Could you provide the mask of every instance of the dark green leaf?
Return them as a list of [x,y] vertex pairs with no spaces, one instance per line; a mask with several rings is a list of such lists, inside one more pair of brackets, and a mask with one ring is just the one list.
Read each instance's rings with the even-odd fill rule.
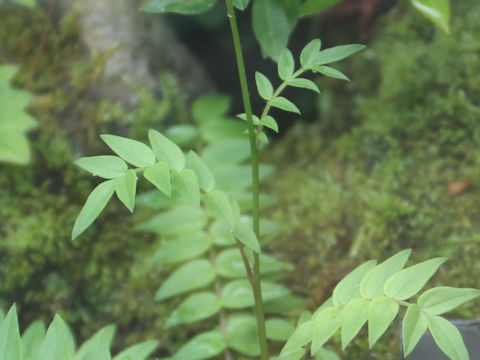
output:
[[200,334],[196,336],[186,344],[180,348],[178,352],[174,356],[174,360],[198,360],[207,359],[215,356],[219,354],[225,350],[226,346],[222,335],[219,330],[215,330],[209,332]]
[[386,296],[397,300],[405,300],[415,295],[424,287],[427,282],[435,273],[438,269],[440,265],[447,260],[443,258],[435,258],[415,265],[407,268],[396,273],[387,280],[384,286],[384,291]]
[[173,312],[167,320],[165,327],[168,328],[184,323],[190,323],[211,317],[212,316],[220,311],[220,301],[214,293],[202,292],[190,296],[180,304],[178,308],[173,311]]
[[188,15],[193,14],[198,14],[206,11],[212,7],[215,4],[216,0],[150,0],[144,5],[140,8],[141,11],[153,13],[157,13],[170,12],[184,14]]
[[132,346],[126,349],[114,357],[113,360],[145,360],[158,346],[158,341],[154,340],[150,340]]
[[204,160],[197,155],[192,149],[187,156],[187,165],[190,169],[194,171],[197,176],[198,181],[200,188],[206,191],[210,191],[214,188],[215,184],[215,180],[210,170]]
[[313,65],[320,65],[327,64],[341,60],[355,53],[364,49],[366,45],[356,44],[349,44],[347,45],[342,45],[334,47],[329,48],[321,51],[316,55],[311,63]]
[[432,315],[440,315],[449,311],[459,306],[464,303],[480,296],[480,290],[468,288],[454,288],[441,286],[443,287],[436,287],[425,292],[418,299],[418,306],[424,311]]
[[287,49],[284,49],[280,55],[278,62],[278,67],[277,65],[279,77],[283,80],[287,80],[293,74],[295,66],[295,62],[292,54],[290,50],[286,48]]
[[296,78],[288,81],[288,85],[291,86],[308,89],[314,91],[318,93],[320,93],[320,91],[317,85],[312,81],[307,79],[301,78]]
[[16,307],[14,304],[10,309],[5,318],[1,323],[0,328],[0,359],[5,360],[22,360],[22,349],[17,316]]
[[319,72],[329,77],[330,77],[342,80],[350,81],[350,79],[345,75],[339,71],[333,68],[327,66],[321,65],[313,65],[312,64],[311,69],[316,72]]
[[240,222],[237,222],[234,226],[233,230],[233,234],[236,239],[248,248],[258,253],[261,251],[259,242],[252,228],[248,224]]
[[300,114],[300,111],[296,105],[289,100],[283,97],[277,97],[269,101],[269,104],[274,107],[287,111],[295,113]]
[[347,346],[359,332],[367,320],[369,312],[369,302],[361,298],[357,298],[350,301],[345,305],[341,318],[341,334],[342,350],[344,350]]
[[306,0],[302,5],[300,11],[302,16],[306,16],[313,15],[322,11],[332,6],[338,2],[340,1],[338,0]]
[[450,31],[450,4],[449,0],[411,0],[412,5],[436,25],[447,33],[451,32]]
[[376,260],[371,260],[362,264],[355,269],[351,272],[339,282],[333,291],[332,299],[334,306],[339,306],[346,305],[350,300],[360,296],[360,283],[363,278],[376,264]]
[[100,136],[105,143],[120,157],[127,162],[135,166],[140,167],[145,167],[152,166],[155,162],[155,155],[150,148],[146,145],[138,141],[114,135],[105,134]]
[[215,276],[215,272],[211,263],[206,260],[196,260],[188,263],[175,270],[163,283],[160,288],[156,293],[155,298],[158,301],[163,300],[172,296],[183,293],[206,286],[207,285],[212,282]]
[[402,334],[404,357],[408,356],[415,347],[427,329],[428,323],[425,315],[416,304],[410,304],[405,314],[402,325]]
[[137,177],[135,170],[128,170],[122,177],[118,178],[117,183],[116,181],[115,189],[117,196],[122,203],[132,212],[134,208],[136,191]]
[[397,302],[394,301],[383,296],[379,296],[372,301],[369,308],[368,321],[369,343],[369,347],[371,348],[386,330],[391,323],[395,318],[399,310],[399,306]]
[[447,320],[439,316],[431,315],[426,315],[428,327],[437,345],[450,359],[461,360],[469,360],[470,358],[462,337],[458,329],[451,323]]
[[183,153],[181,149],[174,143],[166,137],[156,130],[150,129],[148,133],[149,140],[156,157],[160,161],[164,161],[170,165],[172,169],[179,171],[183,169],[185,165],[185,158]]
[[103,156],[97,156],[80,158],[75,161],[75,164],[85,170],[91,173],[95,176],[98,176],[107,179],[111,179],[119,177],[125,174],[128,168],[126,163],[118,157],[114,156],[105,155]]
[[256,0],[253,2],[252,17],[252,23],[255,34],[261,46],[263,54],[270,57],[276,61],[279,57],[281,53],[285,48],[287,44],[291,29],[287,15],[284,9],[274,0]]
[[145,178],[163,193],[170,197],[171,195],[171,185],[170,172],[168,164],[164,162],[159,162],[152,167],[145,170],[143,174]]
[[72,239],[74,239],[93,223],[93,222],[99,215],[108,202],[112,195],[114,191],[116,183],[116,180],[108,180],[98,185],[91,193],[88,197],[84,206],[80,212],[75,222],[72,233]]
[[273,87],[270,81],[266,76],[261,73],[257,71],[255,73],[255,77],[257,89],[260,96],[267,101],[270,100],[273,95]]
[[312,64],[314,60],[320,51],[321,45],[321,40],[319,39],[315,39],[311,41],[303,48],[303,49],[300,56],[300,60],[302,67],[306,67]]

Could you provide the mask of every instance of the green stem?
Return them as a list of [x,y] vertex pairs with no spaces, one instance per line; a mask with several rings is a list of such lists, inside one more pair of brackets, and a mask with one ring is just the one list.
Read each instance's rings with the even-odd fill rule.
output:
[[[252,183],[252,196],[253,206],[252,210],[253,220],[253,228],[258,240],[260,237],[259,210],[259,169],[258,150],[256,142],[256,138],[252,115],[252,110],[250,100],[247,80],[239,32],[234,10],[232,0],[226,0],[227,14],[229,19],[234,45],[243,102],[246,115],[251,153]],[[265,326],[265,321],[261,288],[260,275],[260,259],[259,254],[255,253],[253,270],[254,278],[252,283],[252,287],[255,301],[255,312],[257,323],[261,356],[261,360],[268,360],[268,347]]]

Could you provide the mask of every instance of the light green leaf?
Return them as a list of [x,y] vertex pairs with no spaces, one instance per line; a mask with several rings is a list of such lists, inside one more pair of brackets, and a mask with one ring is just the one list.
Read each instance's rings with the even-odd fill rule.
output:
[[219,354],[225,350],[226,346],[222,335],[219,330],[216,330],[204,333],[203,333],[196,336],[186,344],[180,348],[178,352],[174,356],[174,360],[198,360],[207,359],[215,356]]
[[183,293],[206,286],[212,282],[215,276],[215,272],[211,263],[206,260],[196,260],[185,264],[173,272],[163,283],[160,288],[156,293],[155,300],[160,301],[175,295]]
[[174,143],[166,137],[159,132],[153,129],[149,129],[148,134],[149,140],[156,158],[160,161],[164,161],[170,165],[172,169],[178,171],[182,170],[185,166],[185,157],[181,149]]
[[426,315],[428,327],[437,345],[449,358],[457,360],[470,360],[469,355],[459,330],[451,323],[447,320],[439,316],[431,315]]
[[143,174],[145,178],[164,194],[170,197],[171,195],[171,185],[170,172],[168,164],[164,162],[159,162],[151,167],[145,170]]
[[279,57],[281,53],[286,47],[291,30],[288,18],[284,8],[279,3],[274,0],[256,0],[253,2],[252,15],[252,21],[254,32],[261,46],[262,52],[265,56],[269,56],[276,61]]
[[190,169],[194,171],[197,176],[198,181],[200,188],[208,192],[214,188],[215,184],[215,180],[211,171],[207,165],[202,158],[197,155],[192,149],[187,156],[187,165]]
[[230,200],[224,192],[218,190],[202,195],[202,200],[203,202],[214,217],[224,222],[229,228],[233,228],[236,219],[233,213]]
[[141,11],[153,13],[159,13],[170,12],[183,14],[187,15],[196,14],[202,13],[208,10],[215,4],[216,0],[150,0],[140,8]]
[[88,228],[99,215],[106,205],[111,197],[114,191],[116,183],[116,180],[108,180],[98,185],[91,193],[88,197],[84,206],[80,212],[75,222],[72,233],[72,240],[82,233],[86,228]]
[[376,260],[369,260],[359,266],[351,272],[339,282],[333,291],[332,300],[334,305],[338,307],[339,306],[346,305],[350,300],[360,296],[360,283],[362,279],[376,264]]
[[320,51],[314,58],[311,64],[314,65],[320,65],[327,64],[341,60],[355,53],[364,49],[366,45],[356,44],[350,44],[346,45],[342,45],[333,47]]
[[315,39],[311,41],[303,48],[303,49],[300,56],[300,60],[302,67],[306,67],[312,64],[314,60],[320,51],[321,47],[321,40],[319,39]]
[[320,348],[315,355],[315,360],[341,360],[341,358],[334,352],[330,350],[324,348]]
[[30,7],[34,7],[35,5],[35,0],[13,0],[16,2],[25,6]]
[[278,133],[278,125],[276,121],[272,116],[268,115],[267,115],[263,117],[260,123],[261,125],[269,128],[273,130]]
[[398,300],[405,300],[415,295],[424,287],[427,282],[435,273],[438,269],[440,265],[447,260],[444,258],[437,258],[428,260],[400,271],[391,276],[386,282],[384,286],[384,292],[386,296]]
[[313,15],[322,11],[332,6],[338,2],[340,1],[338,0],[307,0],[301,4],[300,12],[301,16],[306,16]]
[[342,350],[344,350],[347,346],[359,332],[367,320],[369,313],[369,303],[364,299],[360,298],[356,298],[348,302],[344,307],[341,319],[341,334]]
[[383,288],[385,283],[390,276],[399,271],[404,267],[411,253],[411,248],[400,252],[392,256],[369,271],[362,280],[360,284],[360,292],[361,296],[367,299],[372,299],[383,294]]
[[180,304],[178,308],[174,310],[167,320],[164,328],[169,328],[184,323],[191,323],[211,317],[220,311],[220,302],[215,294],[207,292],[202,292],[190,296]]
[[241,255],[238,249],[227,249],[218,254],[216,259],[216,263],[217,271],[219,275],[227,278],[243,278],[246,276],[246,272],[243,260]]
[[286,48],[281,53],[279,58],[277,67],[279,76],[282,80],[286,80],[291,77],[294,71],[295,66],[295,62],[292,54],[290,50]]
[[222,117],[227,114],[231,106],[231,100],[229,96],[224,95],[212,94],[208,94],[200,97],[196,99],[192,105],[192,115],[196,122],[201,123],[207,122],[213,119],[218,119]]
[[112,150],[114,152],[124,160],[129,163],[137,167],[147,167],[153,165],[155,162],[155,156],[151,149],[146,145],[138,141],[114,135],[104,134],[99,136]]
[[312,65],[311,68],[314,72],[318,72],[326,76],[342,80],[350,81],[350,80],[346,75],[335,69],[331,67],[322,65]]
[[197,178],[195,174],[192,170],[188,169],[184,169],[179,172],[174,172],[171,176],[172,182],[172,186],[173,194],[179,196],[182,200],[181,202],[191,205],[198,206],[200,202],[200,193],[199,184]]
[[[243,308],[253,306],[254,302],[251,285],[245,278],[241,280],[235,280],[228,283],[222,288],[222,305],[227,308],[234,309]],[[265,302],[271,301],[282,297],[288,295],[290,291],[284,286],[266,281],[262,283],[262,295]]]
[[282,349],[279,356],[279,360],[296,360],[301,359],[305,352],[304,346],[312,341],[313,334],[315,326],[314,321],[307,321],[302,324],[296,328],[294,332],[290,337],[285,345]]
[[131,359],[136,360],[145,360],[158,346],[158,341],[154,340],[150,340],[132,346],[126,349],[114,357],[113,360],[127,360]]
[[456,288],[443,286],[441,287],[436,287],[425,292],[418,299],[418,306],[424,311],[431,315],[440,315],[449,311],[459,306],[464,303],[480,296],[480,290],[469,288]]
[[412,5],[437,26],[447,33],[451,32],[450,31],[450,4],[449,0],[411,0]]
[[428,325],[427,321],[426,316],[420,309],[417,304],[410,304],[405,314],[402,324],[402,336],[404,356],[408,356],[415,347],[427,329]]
[[296,105],[289,100],[283,97],[280,97],[280,96],[273,99],[268,102],[271,106],[287,111],[299,114],[301,114],[300,111]]
[[105,155],[103,156],[97,156],[80,158],[75,161],[75,164],[85,170],[91,173],[95,176],[98,176],[107,179],[111,179],[119,177],[125,174],[128,168],[126,163],[118,157],[114,156]]
[[75,348],[73,337],[67,325],[59,315],[57,314],[47,330],[46,335],[40,349],[40,355],[42,360],[49,360],[56,359],[69,360],[73,359]]
[[10,309],[5,318],[1,323],[0,328],[0,359],[5,360],[22,360],[22,348],[19,330],[16,308],[15,303]]
[[84,343],[75,354],[73,358],[75,360],[111,360],[110,345],[114,335],[115,331],[115,325],[110,325],[105,327],[100,330],[93,336]]
[[296,78],[288,81],[288,85],[291,86],[308,89],[318,93],[320,93],[320,91],[317,85],[317,84],[310,80],[302,78]]
[[233,234],[236,239],[248,248],[258,253],[261,251],[259,242],[252,228],[248,224],[241,222],[237,222],[234,226],[233,230]]
[[165,131],[165,135],[173,142],[178,145],[182,145],[189,144],[197,135],[197,128],[191,125],[175,125],[170,127]]
[[127,208],[132,213],[134,208],[135,202],[136,189],[137,181],[137,176],[135,171],[131,169],[126,172],[124,176],[120,177],[117,181],[115,187],[116,194],[119,199]]
[[[204,149],[201,156],[213,172],[214,167],[224,166],[230,164],[237,164],[249,158],[250,154],[250,149],[248,139],[233,139],[231,140],[225,140],[214,143],[211,144]],[[219,180],[215,178],[217,182]]]
[[[211,120],[200,125],[200,133],[203,140],[209,143],[219,142],[228,139],[247,139],[247,124],[240,122],[235,119],[226,118],[222,118],[218,119]],[[206,160],[203,156],[201,157]]]
[[397,302],[394,301],[383,296],[379,296],[373,300],[370,304],[369,308],[368,321],[368,326],[369,346],[371,349],[376,342],[386,330],[391,323],[395,318],[399,310],[399,306]]
[[23,333],[21,339],[22,355],[22,359],[37,360],[40,350],[41,345],[46,333],[46,329],[44,323],[41,321],[34,321]]
[[233,0],[233,5],[238,9],[242,11],[246,9],[250,1],[251,0]]
[[270,100],[273,95],[273,87],[270,81],[266,76],[261,73],[257,71],[255,73],[255,77],[257,89],[260,96],[265,100]]
[[[137,227],[138,230],[153,232],[162,235],[167,235],[190,234],[201,230],[206,223],[206,217],[204,213],[200,208],[189,206],[180,206],[168,210],[157,215]],[[189,226],[185,226],[185,224],[189,224]]]
[[160,264],[171,264],[191,259],[204,253],[211,247],[213,240],[211,236],[207,236],[204,232],[197,232],[199,233],[185,234],[178,238],[166,240],[155,252],[148,260],[149,265]]
[[318,313],[316,313],[313,319],[315,326],[312,342],[311,353],[316,354],[321,347],[337,332],[341,325],[341,311],[335,307],[328,307]]
[[[248,121],[246,113],[242,113],[237,115],[235,116],[241,120]],[[252,114],[252,121],[254,125],[258,125],[260,121],[258,117],[258,116]]]
[[267,337],[271,340],[278,341],[285,341],[294,333],[295,327],[289,322],[283,319],[279,318],[272,318],[267,320],[265,324],[266,326],[266,333]]
[[258,339],[258,334],[256,320],[254,316],[250,314],[235,314],[229,316],[227,320],[227,335],[226,337],[227,345],[233,349],[245,355],[253,357],[258,357],[260,354],[260,349]]

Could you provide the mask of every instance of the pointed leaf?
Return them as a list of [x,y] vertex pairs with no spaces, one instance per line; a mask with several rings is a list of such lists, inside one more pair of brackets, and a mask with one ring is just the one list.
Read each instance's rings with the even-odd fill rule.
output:
[[214,217],[222,221],[230,228],[232,228],[236,220],[237,220],[233,214],[233,212],[230,201],[226,194],[223,192],[218,190],[202,195],[202,200],[203,202]]
[[293,74],[295,66],[295,62],[292,54],[290,50],[288,49],[284,49],[280,55],[278,62],[278,67],[277,65],[279,77],[283,80],[286,80]]
[[129,163],[137,167],[147,167],[153,165],[155,162],[155,156],[151,149],[146,145],[138,141],[114,135],[105,134],[100,136],[102,139],[112,150],[114,152],[124,160]]
[[67,325],[59,315],[56,315],[54,319],[48,328],[46,335],[40,349],[41,359],[46,360],[56,359],[69,360],[73,359],[75,347],[73,337]]
[[255,77],[257,89],[260,96],[264,99],[268,101],[273,95],[273,87],[270,81],[266,76],[261,73],[257,71],[255,73]]
[[404,356],[408,356],[418,343],[421,338],[426,331],[428,326],[427,320],[425,315],[420,309],[417,304],[411,304],[408,308],[405,314],[402,324],[402,336]]
[[321,40],[319,39],[315,39],[311,41],[303,48],[303,49],[300,56],[300,60],[302,67],[306,67],[309,65],[313,64],[313,62],[320,51],[321,45]]
[[185,157],[181,149],[174,143],[166,137],[159,132],[151,128],[148,133],[149,140],[156,158],[160,161],[164,161],[171,166],[171,168],[177,171],[182,170],[185,166]]
[[225,350],[226,346],[222,335],[219,330],[216,330],[204,333],[203,333],[196,336],[186,344],[180,348],[178,352],[174,356],[174,360],[198,360],[207,359],[215,356],[219,354]]
[[394,301],[383,296],[379,296],[373,300],[370,304],[369,308],[368,321],[368,326],[369,346],[371,349],[376,342],[387,329],[398,313],[399,309],[398,303]]
[[24,331],[21,338],[22,352],[22,359],[26,359],[37,360],[40,350],[40,348],[46,333],[46,329],[44,323],[41,321],[35,321]]
[[441,287],[436,287],[425,292],[418,299],[418,306],[424,311],[432,315],[440,315],[449,311],[459,306],[464,303],[480,296],[480,290],[469,288],[456,288],[443,286]]
[[5,360],[22,360],[22,349],[17,316],[16,307],[14,304],[10,309],[5,318],[1,323],[0,328],[0,359]]
[[159,162],[151,167],[145,170],[143,174],[145,178],[164,194],[170,197],[171,195],[171,185],[170,172],[168,164],[164,162]]
[[197,176],[198,181],[200,188],[208,192],[214,189],[215,184],[215,180],[211,171],[207,165],[202,158],[197,155],[192,149],[187,156],[187,165],[190,169],[194,171]]
[[[228,283],[222,288],[222,296],[221,300],[224,307],[231,309],[235,309],[249,307],[254,305],[254,300],[251,286],[247,279],[240,280],[235,280]],[[289,294],[290,291],[285,286],[265,281],[264,283],[262,280],[262,291],[263,299],[265,302],[280,298]]]
[[220,311],[220,301],[214,293],[202,292],[192,295],[182,302],[177,309],[175,309],[167,320],[165,328],[169,328],[184,323],[191,323],[211,317]]
[[183,293],[206,286],[212,282],[215,276],[214,268],[210,262],[206,260],[196,260],[188,263],[175,270],[163,283],[160,288],[156,293],[155,300],[160,301],[175,295]]
[[73,360],[111,360],[110,349],[110,345],[114,335],[115,331],[115,325],[110,325],[101,329],[84,343],[75,354]]
[[91,173],[95,176],[98,176],[107,179],[111,179],[119,177],[125,174],[128,168],[126,163],[118,157],[114,156],[105,155],[103,156],[97,156],[80,158],[75,161],[75,164],[85,170]]
[[449,0],[411,0],[412,5],[436,25],[447,33],[451,32],[450,31],[450,5]]
[[323,65],[312,65],[311,68],[314,72],[318,72],[326,76],[342,80],[350,81],[350,80],[346,75],[335,69],[331,67]]
[[272,116],[267,115],[263,117],[260,123],[261,125],[269,128],[273,130],[278,133],[278,125],[276,121]]
[[286,46],[291,30],[288,18],[284,8],[275,0],[256,0],[253,2],[252,15],[252,23],[255,35],[261,45],[262,53],[276,61]]
[[188,15],[193,14],[197,14],[205,12],[209,9],[215,4],[216,0],[197,0],[191,1],[179,0],[150,0],[140,8],[141,11],[153,13],[159,13],[170,12]]
[[435,273],[438,269],[440,265],[447,260],[444,258],[437,258],[428,260],[400,271],[390,277],[386,282],[384,286],[384,292],[386,296],[398,300],[405,300],[415,295],[424,287],[427,282]]
[[72,233],[72,239],[74,239],[93,223],[93,221],[97,218],[108,202],[111,197],[113,193],[115,188],[116,182],[115,180],[108,180],[98,185],[91,193],[88,197],[84,206],[80,212],[75,222]]
[[314,321],[308,321],[303,323],[295,329],[294,333],[290,337],[287,342],[282,349],[279,356],[279,360],[284,360],[301,359],[305,351],[304,346],[312,341],[313,334],[315,326]]
[[431,315],[427,315],[428,327],[437,345],[449,358],[457,360],[469,360],[470,358],[462,337],[458,329],[451,323],[447,320],[439,316]]
[[175,172],[171,174],[173,189],[173,191],[183,200],[181,201],[190,205],[198,206],[200,202],[200,191],[198,182],[197,177],[193,171],[189,169],[184,169],[177,173]]
[[342,350],[344,350],[347,346],[359,332],[367,320],[369,311],[369,303],[365,300],[361,298],[357,298],[352,300],[348,303],[344,307],[341,319],[341,334]]
[[334,352],[330,350],[324,348],[320,348],[315,355],[315,360],[341,360],[341,358]]
[[359,289],[361,280],[376,264],[376,260],[371,260],[362,264],[356,268],[340,281],[334,289],[333,291],[332,298],[333,304],[338,307],[339,306],[345,305],[352,299],[360,296],[360,291]]
[[246,272],[243,260],[241,255],[238,249],[227,249],[218,254],[216,261],[217,271],[219,275],[228,278],[243,278],[246,276]]
[[312,354],[316,354],[321,347],[337,332],[341,325],[341,311],[334,307],[329,307],[316,314],[313,320],[315,322],[315,326],[312,343],[311,352]]
[[383,288],[385,283],[390,276],[399,271],[404,267],[411,253],[411,248],[400,252],[392,256],[369,271],[362,280],[360,284],[360,290],[361,296],[367,299],[372,299],[381,295],[383,295]]
[[233,5],[238,9],[242,11],[246,9],[250,1],[251,0],[233,0]]
[[289,100],[283,97],[276,97],[268,102],[271,106],[287,111],[295,113],[300,114],[300,111],[296,105]]
[[158,346],[158,341],[154,340],[150,340],[132,346],[126,349],[113,358],[113,360],[132,360],[130,359],[139,360],[145,360]]
[[289,322],[283,319],[279,318],[272,318],[267,320],[265,324],[266,326],[266,334],[268,339],[276,341],[285,341],[294,333],[295,327]]
[[[259,120],[258,116],[252,114],[252,121],[254,125],[258,125],[259,124]],[[242,114],[239,114],[235,117],[242,119],[240,120],[248,121],[247,115],[244,113],[240,113]]]
[[302,78],[296,78],[288,81],[288,85],[291,86],[308,89],[318,93],[320,93],[320,91],[317,85],[317,84],[310,80]]
[[364,49],[366,45],[356,44],[351,44],[347,45],[342,45],[326,49],[321,51],[317,54],[312,62],[313,65],[320,65],[327,64],[341,60],[355,53]]
[[248,224],[240,222],[237,222],[234,226],[233,230],[233,234],[236,239],[248,248],[258,253],[261,251],[259,242],[252,228]]
[[120,177],[117,181],[115,187],[116,194],[119,199],[127,208],[131,212],[133,212],[135,201],[136,190],[137,180],[137,176],[135,171],[131,169],[126,172],[124,176]]

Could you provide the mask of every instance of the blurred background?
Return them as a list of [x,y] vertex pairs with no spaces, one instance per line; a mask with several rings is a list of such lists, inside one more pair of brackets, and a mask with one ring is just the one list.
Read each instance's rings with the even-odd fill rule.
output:
[[[187,148],[199,148],[213,136],[196,134],[190,106],[201,96],[214,93],[229,96],[230,116],[243,112],[229,28],[222,1],[201,16],[155,15],[138,12],[139,2],[131,0],[40,0],[35,7],[0,1],[0,64],[17,64],[12,86],[33,95],[27,110],[37,125],[27,135],[28,147],[21,154],[23,165],[2,155],[2,132],[0,138],[0,308],[7,309],[16,302],[23,326],[39,318],[49,320],[59,312],[81,341],[109,322],[119,325],[113,349],[149,338],[161,339],[160,355],[174,350],[195,328],[166,332],[162,327],[175,304],[159,305],[153,295],[170,269],[150,266],[147,260],[162,236],[136,228],[156,212],[146,195],[133,216],[117,201],[111,201],[95,224],[74,242],[70,240],[72,226],[91,189],[100,181],[72,164],[79,157],[110,153],[98,135],[111,133],[145,141],[148,127],[168,132]],[[442,32],[413,9],[407,1],[347,0],[298,22],[288,44],[296,58],[304,45],[314,38],[321,38],[323,47],[352,43],[365,43],[368,48],[335,66],[350,77],[350,83],[311,74],[321,91],[320,96],[296,89],[285,92],[302,110],[302,116],[278,112],[280,134],[269,133],[270,142],[262,154],[262,163],[274,165],[262,187],[276,202],[264,211],[275,224],[275,237],[267,244],[269,252],[295,265],[287,275],[287,283],[300,296],[309,299],[300,307],[313,310],[329,297],[332,287],[357,264],[369,258],[384,258],[401,249],[413,248],[413,261],[444,255],[448,260],[431,284],[480,288],[480,186],[480,2],[473,0],[452,1],[451,34]],[[254,84],[255,69],[277,80],[275,63],[263,57],[251,26],[251,16],[249,8],[238,15],[250,84]],[[344,359],[398,359],[399,335],[394,331],[383,337],[377,347],[369,351],[365,336],[359,336],[345,354]],[[451,316],[458,318],[477,318],[479,310],[468,304]],[[263,103],[252,89],[254,112],[261,112]],[[148,187],[139,186],[138,194],[146,193]]]

